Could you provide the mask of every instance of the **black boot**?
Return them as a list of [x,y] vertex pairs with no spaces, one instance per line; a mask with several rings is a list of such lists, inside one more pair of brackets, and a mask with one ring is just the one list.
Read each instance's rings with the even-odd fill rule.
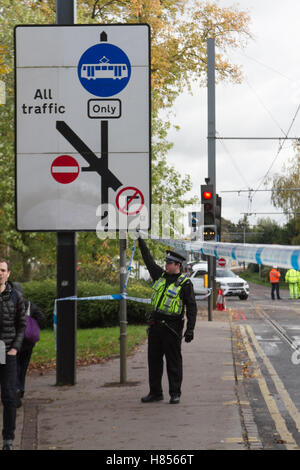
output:
[[3,440],[3,446],[2,450],[13,450],[12,444],[13,446],[13,441],[11,440]]
[[20,390],[17,390],[16,403],[16,407],[19,408],[22,406],[22,399],[21,401],[22,394]]
[[169,402],[171,404],[176,404],[180,403],[180,396],[178,395],[172,395]]
[[154,395],[150,393],[148,395],[141,398],[141,400],[143,403],[147,403],[151,402],[160,401],[164,398],[162,394],[158,395]]

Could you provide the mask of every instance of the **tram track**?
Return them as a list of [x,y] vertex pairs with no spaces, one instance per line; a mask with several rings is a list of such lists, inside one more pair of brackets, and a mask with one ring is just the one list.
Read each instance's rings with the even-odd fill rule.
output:
[[260,317],[265,320],[268,324],[272,326],[282,339],[287,342],[288,345],[294,350],[298,350],[300,347],[300,345],[296,343],[294,339],[290,337],[286,331],[277,321],[273,319],[265,312],[261,306],[255,306],[255,310]]
[[[237,301],[235,309],[233,302],[231,318],[238,321],[237,330],[242,340],[243,349],[239,358],[242,364],[247,361],[249,375],[244,376],[243,383],[250,401],[255,420],[257,424],[263,447],[267,449],[284,448],[288,450],[300,449],[300,407],[297,383],[295,376],[297,372],[295,365],[300,364],[300,349],[299,336],[292,336],[295,330],[300,330],[299,303],[291,302],[286,297],[280,302],[270,301],[269,292],[253,289],[253,297],[248,300],[247,305],[241,306]],[[237,318],[235,313],[243,310],[246,321],[240,321],[244,318]],[[289,346],[280,349],[280,342]],[[289,349],[294,354],[289,358]],[[243,355],[243,350],[247,355],[248,360]],[[256,381],[246,380],[252,378]]]

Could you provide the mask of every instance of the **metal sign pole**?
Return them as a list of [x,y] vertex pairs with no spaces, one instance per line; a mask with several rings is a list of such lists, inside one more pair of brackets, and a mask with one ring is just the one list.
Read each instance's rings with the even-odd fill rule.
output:
[[[77,319],[77,303],[74,301],[61,301],[57,303],[57,350],[56,385],[74,385],[76,382],[76,341]],[[57,232],[57,298],[62,298],[77,295],[77,289],[76,268],[77,254],[76,232]],[[74,24],[76,20],[75,15],[76,0],[56,0],[57,24],[59,25]]]
[[[120,300],[120,383],[122,384],[126,383],[127,379],[126,355],[127,345],[127,307],[126,298]],[[127,270],[126,267],[126,249],[127,243],[126,236],[126,232],[119,231],[120,243],[120,292],[123,293],[125,284]]]

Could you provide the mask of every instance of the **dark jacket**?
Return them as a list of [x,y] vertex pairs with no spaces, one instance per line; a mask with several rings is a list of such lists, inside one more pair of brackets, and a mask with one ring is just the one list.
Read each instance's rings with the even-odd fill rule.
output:
[[8,282],[4,291],[0,295],[0,340],[4,341],[6,348],[6,352],[13,348],[19,351],[21,347],[24,336],[26,325],[24,300],[21,294],[15,290],[16,294],[16,307],[12,297],[13,286]]
[[[40,329],[44,327],[45,323],[45,317],[44,315],[34,303],[30,302],[30,313],[29,311],[30,316],[36,320]],[[34,346],[35,345],[24,338],[21,349],[21,352],[29,350],[33,348]],[[24,299],[25,307],[25,312],[27,313],[29,302],[27,299]]]
[[[186,309],[187,324],[186,329],[192,331],[193,331],[195,326],[197,313],[197,306],[195,298],[193,286],[190,279],[183,284],[180,294],[180,296]],[[146,244],[143,239],[139,238],[139,245],[143,259],[151,277],[155,281],[160,278],[165,271],[158,265],[155,262]],[[152,314],[152,319],[164,320],[168,322],[183,322],[184,310],[178,318],[170,317],[169,315],[154,311]],[[180,274],[166,274],[166,289],[171,283],[175,282]]]

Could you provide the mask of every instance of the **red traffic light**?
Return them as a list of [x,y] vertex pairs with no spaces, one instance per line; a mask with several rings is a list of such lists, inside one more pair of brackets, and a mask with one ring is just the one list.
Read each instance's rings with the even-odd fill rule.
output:
[[204,196],[202,197],[206,200],[208,200],[212,199],[212,192],[208,191],[204,191],[202,195]]

